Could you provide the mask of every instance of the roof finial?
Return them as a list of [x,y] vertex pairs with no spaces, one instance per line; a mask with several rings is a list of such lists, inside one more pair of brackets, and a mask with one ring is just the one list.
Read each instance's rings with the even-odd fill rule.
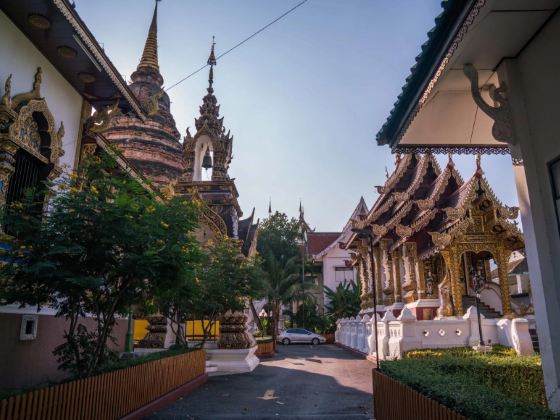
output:
[[396,152],[395,157],[395,165],[398,165],[400,163],[401,159],[401,154],[400,152]]
[[157,16],[158,4],[160,0],[155,0],[155,6],[153,16],[146,41],[142,57],[137,69],[143,68],[151,68],[159,71],[158,57],[157,44]]
[[211,50],[207,63],[210,67],[209,76],[209,80],[208,78],[209,84],[208,91],[209,93],[213,92],[213,66],[217,64],[217,62],[215,56],[215,38],[213,35]]
[[386,165],[385,168],[385,174],[387,180],[389,177],[388,169]]
[[449,166],[453,165],[453,155],[451,151],[449,151],[448,154],[448,164]]
[[269,217],[270,217],[272,213],[271,202],[271,197],[269,197],[269,205],[268,209]]

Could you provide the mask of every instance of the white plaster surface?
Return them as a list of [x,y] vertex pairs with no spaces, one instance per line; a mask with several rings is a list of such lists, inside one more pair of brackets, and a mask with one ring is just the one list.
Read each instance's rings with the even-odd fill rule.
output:
[[82,97],[18,29],[4,13],[0,11],[0,70],[0,95],[4,95],[4,82],[12,73],[11,88],[12,96],[31,91],[37,67],[41,67],[43,72],[42,77],[41,94],[45,99],[50,110],[55,120],[57,129],[64,121],[65,134],[62,140],[65,153],[60,160],[60,164],[63,168],[67,166],[73,169],[79,131]]

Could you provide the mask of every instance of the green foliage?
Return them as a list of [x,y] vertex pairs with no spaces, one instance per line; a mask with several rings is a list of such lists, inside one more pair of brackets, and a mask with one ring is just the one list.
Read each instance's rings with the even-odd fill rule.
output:
[[441,350],[417,350],[408,352],[401,361],[383,361],[381,367],[383,372],[468,417],[479,419],[500,419],[555,418],[546,408],[542,370],[539,357],[520,357],[507,348],[497,346],[491,354],[479,354],[468,348],[457,348]]
[[347,282],[345,281],[338,284],[334,290],[324,285],[325,294],[329,302],[326,306],[327,311],[335,316],[336,319],[355,316],[360,310],[360,287],[353,281]]
[[204,333],[205,339],[209,336],[214,325],[222,313],[228,310],[244,310],[247,299],[261,297],[266,286],[263,281],[260,258],[256,257],[246,258],[241,252],[241,245],[238,241],[225,237],[210,241],[204,246],[202,261],[196,270],[195,291],[193,299],[183,303],[185,316],[189,318],[209,321],[206,325]]
[[266,261],[269,257],[273,258],[282,265],[286,264],[291,258],[298,256],[300,251],[299,244],[300,235],[299,232],[299,225],[297,219],[293,218],[289,219],[285,213],[279,213],[278,211],[267,218],[260,224],[258,234],[257,251]]
[[[133,305],[140,305],[156,293],[192,277],[193,263],[197,253],[197,245],[192,233],[197,221],[196,210],[192,204],[176,199],[165,203],[156,201],[135,180],[120,172],[115,161],[105,153],[86,162],[80,172],[64,176],[55,184],[47,186],[47,193],[52,201],[41,219],[28,210],[38,206],[32,201],[36,194],[28,194],[29,200],[10,206],[4,219],[14,237],[12,248],[5,257],[8,262],[0,268],[0,298],[2,302],[53,307],[57,312],[57,316],[66,318],[68,322],[64,343],[55,350],[61,367],[80,377],[94,374],[115,358],[107,347],[118,314],[126,314]],[[89,331],[83,323],[86,314],[92,314],[96,327]]]

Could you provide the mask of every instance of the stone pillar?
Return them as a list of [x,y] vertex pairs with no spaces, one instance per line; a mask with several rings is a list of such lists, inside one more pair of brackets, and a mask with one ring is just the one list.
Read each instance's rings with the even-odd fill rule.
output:
[[392,259],[393,273],[395,296],[395,302],[402,302],[401,277],[401,266],[402,262],[401,255],[401,249],[400,247],[392,251]]
[[391,305],[394,301],[393,271],[392,262],[389,257],[389,248],[392,241],[383,239],[380,242],[381,262],[383,281],[383,292],[385,296],[385,305]]
[[496,256],[496,262],[498,270],[500,290],[501,294],[502,307],[503,315],[507,317],[513,317],[513,312],[511,306],[511,300],[509,292],[508,275],[508,270],[509,258],[511,254],[511,251],[501,248],[497,250],[498,256]]
[[403,257],[402,255],[404,270],[404,281],[402,287],[406,293],[403,297],[403,301],[406,303],[414,302],[418,298],[417,287],[417,276],[416,278],[418,264],[417,263],[417,252],[416,243],[412,242],[406,242],[403,246]]

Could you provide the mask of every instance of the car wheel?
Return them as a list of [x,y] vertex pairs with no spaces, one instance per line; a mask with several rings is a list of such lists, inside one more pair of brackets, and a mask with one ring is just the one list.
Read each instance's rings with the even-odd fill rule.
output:
[[320,340],[317,338],[313,338],[312,340],[312,344],[315,345],[316,345],[320,344]]
[[290,344],[290,340],[288,338],[284,338],[282,341],[283,346],[284,345],[288,345]]

